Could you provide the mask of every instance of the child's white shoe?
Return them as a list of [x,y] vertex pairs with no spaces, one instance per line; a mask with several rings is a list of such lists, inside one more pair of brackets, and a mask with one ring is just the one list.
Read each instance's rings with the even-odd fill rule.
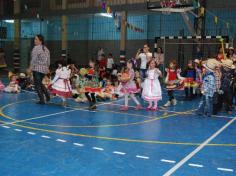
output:
[[177,104],[177,100],[176,99],[172,99],[174,100],[171,100],[171,104],[175,106]]
[[171,106],[171,101],[167,101],[167,102],[164,106],[164,107],[168,107]]

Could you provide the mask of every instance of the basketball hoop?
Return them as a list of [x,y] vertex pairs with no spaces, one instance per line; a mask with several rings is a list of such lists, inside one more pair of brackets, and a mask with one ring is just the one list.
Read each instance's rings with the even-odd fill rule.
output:
[[160,5],[162,9],[162,14],[169,15],[171,14],[171,9],[176,6],[176,0],[162,0],[160,3]]

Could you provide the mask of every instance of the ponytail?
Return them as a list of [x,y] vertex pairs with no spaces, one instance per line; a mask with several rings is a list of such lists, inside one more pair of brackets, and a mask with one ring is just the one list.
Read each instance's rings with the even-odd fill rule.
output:
[[42,45],[42,48],[44,52],[45,50],[45,46],[44,45],[45,43],[43,35],[39,34],[37,36],[40,41],[41,41]]

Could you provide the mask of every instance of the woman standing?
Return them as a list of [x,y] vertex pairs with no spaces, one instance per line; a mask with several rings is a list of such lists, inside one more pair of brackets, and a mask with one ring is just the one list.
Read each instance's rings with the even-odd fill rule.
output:
[[155,60],[158,66],[162,73],[164,72],[164,56],[163,49],[160,47],[157,48],[157,53],[155,57]]
[[47,74],[49,72],[50,58],[50,53],[48,49],[44,46],[44,37],[41,35],[37,35],[36,37],[35,35],[34,43],[35,45],[32,51],[31,56],[30,71],[34,72],[33,73],[33,76],[35,88],[38,94],[39,100],[38,104],[45,104],[45,101],[44,94],[46,98],[46,102],[50,101],[50,95],[46,88],[42,83],[42,81],[46,73]]

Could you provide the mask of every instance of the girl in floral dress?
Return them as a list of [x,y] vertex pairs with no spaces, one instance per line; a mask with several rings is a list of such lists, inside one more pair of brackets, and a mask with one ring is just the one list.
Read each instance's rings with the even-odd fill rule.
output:
[[134,94],[138,92],[138,90],[134,80],[135,74],[134,70],[133,69],[133,64],[131,60],[127,61],[127,68],[126,72],[118,74],[118,78],[121,83],[122,89],[121,87],[121,92],[124,94],[125,98],[125,105],[119,110],[126,111],[128,110],[128,104],[129,96],[130,96],[132,100],[136,103],[136,110],[140,110],[142,108],[139,102],[135,96]]

